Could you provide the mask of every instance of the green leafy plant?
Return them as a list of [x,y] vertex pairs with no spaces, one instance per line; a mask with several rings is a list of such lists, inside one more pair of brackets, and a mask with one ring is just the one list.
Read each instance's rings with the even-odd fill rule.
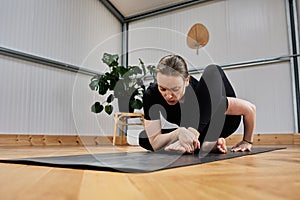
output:
[[145,91],[144,78],[150,75],[156,82],[155,75],[155,68],[152,64],[146,67],[142,60],[139,58],[139,66],[119,66],[119,57],[117,54],[113,55],[106,53],[103,54],[102,61],[109,67],[109,71],[103,74],[98,74],[92,77],[89,86],[91,90],[96,91],[102,96],[107,96],[105,102],[96,102],[91,106],[91,111],[95,113],[100,113],[104,110],[109,116],[113,111],[113,107],[112,102],[116,99],[129,99],[129,105],[132,110],[137,109],[141,109],[143,105],[142,101],[142,97]]

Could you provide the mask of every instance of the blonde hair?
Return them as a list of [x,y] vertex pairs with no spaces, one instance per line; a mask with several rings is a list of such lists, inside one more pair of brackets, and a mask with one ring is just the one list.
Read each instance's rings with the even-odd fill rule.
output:
[[161,73],[165,75],[180,76],[181,76],[185,79],[188,78],[189,75],[186,62],[185,61],[181,56],[177,55],[168,55],[162,58],[161,59],[158,64],[156,70],[157,73]]

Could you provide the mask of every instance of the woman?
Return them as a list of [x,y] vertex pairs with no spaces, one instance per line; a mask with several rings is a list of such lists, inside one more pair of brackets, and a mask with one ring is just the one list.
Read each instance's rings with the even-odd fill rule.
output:
[[222,153],[226,153],[227,150],[225,138],[232,134],[238,127],[243,116],[244,130],[243,140],[231,148],[231,151],[251,151],[256,115],[256,109],[254,105],[247,101],[236,98],[234,91],[229,81],[223,71],[219,66],[213,65],[208,66],[204,71],[199,81],[198,81],[188,73],[187,65],[183,58],[177,55],[169,55],[162,58],[157,67],[157,83],[152,83],[147,89],[143,97],[143,105],[145,117],[145,131],[141,132],[139,139],[139,145],[151,151],[155,151],[163,149],[167,151],[176,151],[184,153],[192,153],[200,149],[204,151],[210,151]]

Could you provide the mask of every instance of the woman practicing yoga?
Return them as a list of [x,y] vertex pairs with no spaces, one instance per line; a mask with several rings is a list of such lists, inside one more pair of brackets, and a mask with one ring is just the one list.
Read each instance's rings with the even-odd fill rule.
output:
[[244,129],[243,140],[231,148],[231,151],[251,151],[256,117],[256,108],[251,102],[236,98],[235,93],[229,81],[223,71],[219,66],[213,65],[206,67],[199,81],[188,73],[187,65],[184,59],[177,55],[169,55],[162,58],[157,66],[157,83],[151,83],[147,89],[143,97],[143,104],[145,119],[145,130],[140,133],[139,140],[139,144],[144,148],[153,151],[163,150],[187,153],[192,153],[199,150],[226,153],[227,150],[225,138],[232,134],[238,127],[243,117]]

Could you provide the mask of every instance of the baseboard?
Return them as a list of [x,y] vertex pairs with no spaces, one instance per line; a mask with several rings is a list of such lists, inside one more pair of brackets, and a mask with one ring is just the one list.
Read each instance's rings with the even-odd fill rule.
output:
[[[60,136],[56,135],[40,135],[4,134],[0,134],[0,146],[62,146],[84,146],[107,145],[112,145],[113,136],[84,136],[64,135]],[[254,134],[254,144],[259,145],[294,144],[300,144],[300,133],[290,133],[288,134]],[[225,139],[228,145],[233,145],[237,143],[242,140],[242,134],[234,134]],[[116,138],[116,145],[128,145],[126,137],[118,136]]]
[[[300,134],[298,133],[290,133],[286,134],[255,134],[254,137],[253,143],[257,145],[267,145],[286,144],[300,144]],[[237,143],[243,139],[243,135],[241,134],[234,134],[225,139],[228,145],[233,145]]]
[[[6,135],[1,134],[0,137],[0,146],[76,146],[107,145],[111,145],[112,143],[113,137],[111,136],[85,136],[63,135],[62,136],[56,135],[26,135],[4,134]],[[124,137],[117,137],[116,140],[116,144],[120,144],[125,143],[126,138]]]

